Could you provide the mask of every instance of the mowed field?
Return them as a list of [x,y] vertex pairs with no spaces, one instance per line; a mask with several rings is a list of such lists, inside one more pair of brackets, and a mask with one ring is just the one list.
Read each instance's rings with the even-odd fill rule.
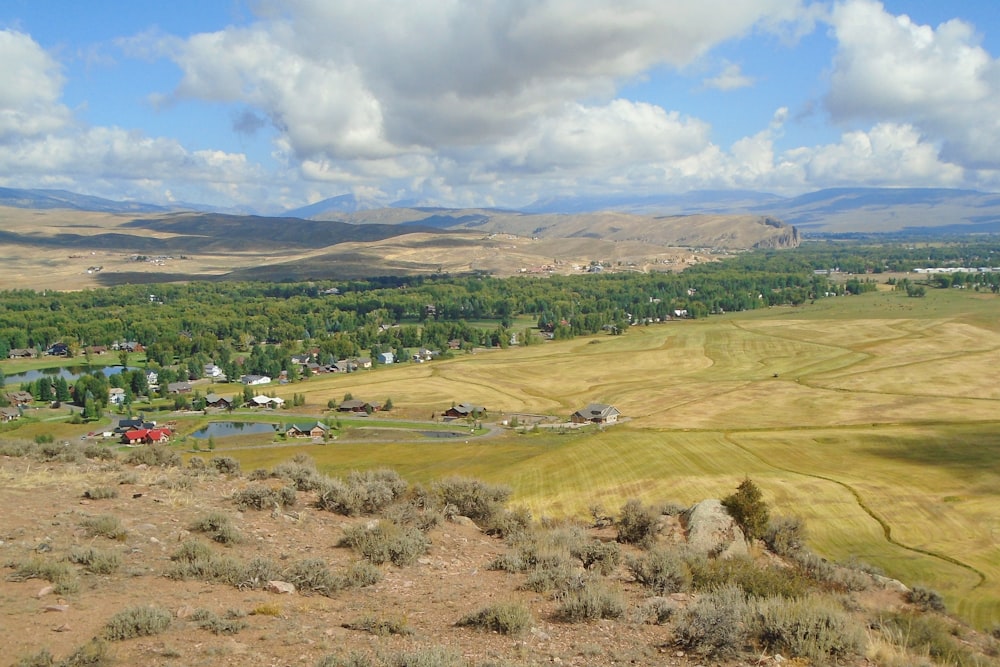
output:
[[493,421],[515,411],[566,416],[589,402],[612,403],[627,417],[624,423],[601,430],[513,433],[441,443],[332,443],[326,446],[233,449],[245,469],[269,466],[305,450],[331,475],[378,466],[392,467],[412,481],[426,482],[457,473],[512,486],[515,504],[527,505],[536,517],[586,516],[590,505],[599,504],[612,514],[629,498],[686,504],[727,494],[747,475],[760,484],[775,514],[805,517],[813,549],[830,559],[860,559],[911,585],[925,585],[943,594],[950,609],[981,628],[1000,623],[1000,385],[1000,297],[960,290],[932,291],[922,300],[887,292],[825,300],[800,308],[780,308],[633,328],[625,336],[600,336],[499,351],[483,351],[450,359],[322,378],[274,390],[279,395],[305,392],[308,408],[351,393],[357,399],[394,402],[394,416],[427,419],[460,401],[485,405]]

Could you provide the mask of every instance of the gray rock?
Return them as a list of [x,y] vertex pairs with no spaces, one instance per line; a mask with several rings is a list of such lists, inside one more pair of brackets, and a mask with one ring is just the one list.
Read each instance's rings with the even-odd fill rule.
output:
[[275,580],[267,581],[266,590],[273,593],[282,594],[291,594],[295,593],[295,586],[291,583]]
[[709,556],[723,558],[731,558],[737,556],[745,556],[749,553],[744,533],[725,509],[719,499],[707,499],[698,503],[685,512],[683,518],[687,531],[687,544],[692,551]]

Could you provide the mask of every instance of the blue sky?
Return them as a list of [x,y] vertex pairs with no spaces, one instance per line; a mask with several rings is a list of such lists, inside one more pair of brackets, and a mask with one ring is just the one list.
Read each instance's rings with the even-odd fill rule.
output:
[[61,188],[117,199],[193,202],[274,212],[349,192],[377,204],[403,199],[444,206],[520,206],[550,196],[669,193],[708,189],[752,189],[790,195],[826,187],[863,186],[957,187],[1000,191],[1000,5],[991,2],[747,0],[632,0],[614,3],[596,0],[374,1],[364,3],[288,0],[145,3],[111,1],[7,0],[0,13],[0,186]]

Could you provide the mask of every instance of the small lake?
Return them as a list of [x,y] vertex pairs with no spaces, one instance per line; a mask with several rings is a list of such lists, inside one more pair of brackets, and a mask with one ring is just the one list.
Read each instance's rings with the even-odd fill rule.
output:
[[[71,382],[75,381],[82,375],[96,371],[101,372],[107,377],[121,373],[123,366],[99,366],[73,365],[72,366],[56,367],[32,370],[19,373],[6,374],[3,384],[9,386],[17,386],[26,382],[33,382],[41,378],[49,378],[54,380],[58,377],[62,377]],[[136,370],[133,366],[127,370]]]
[[425,437],[434,438],[453,438],[467,436],[466,434],[450,431],[419,431],[419,434]]
[[190,434],[196,438],[206,439],[210,437],[225,437],[237,435],[247,435],[267,433],[271,434],[275,434],[275,424],[264,422],[249,422],[222,421],[218,422],[212,422],[206,426]]

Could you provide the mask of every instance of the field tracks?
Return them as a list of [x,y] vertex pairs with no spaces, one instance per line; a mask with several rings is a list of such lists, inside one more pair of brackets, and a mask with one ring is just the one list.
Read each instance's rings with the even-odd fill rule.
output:
[[859,508],[880,526],[886,541],[890,544],[901,549],[933,558],[949,563],[972,573],[978,577],[978,581],[971,589],[975,589],[984,585],[988,580],[986,574],[977,568],[949,555],[901,543],[892,536],[892,526],[868,505],[857,490],[846,482],[830,477],[813,473],[808,473],[777,465],[766,459],[756,452],[741,444],[731,437],[731,431],[722,434],[727,442],[750,456],[755,458],[765,465],[777,470],[794,475],[799,475],[832,483],[846,490],[853,497]]

